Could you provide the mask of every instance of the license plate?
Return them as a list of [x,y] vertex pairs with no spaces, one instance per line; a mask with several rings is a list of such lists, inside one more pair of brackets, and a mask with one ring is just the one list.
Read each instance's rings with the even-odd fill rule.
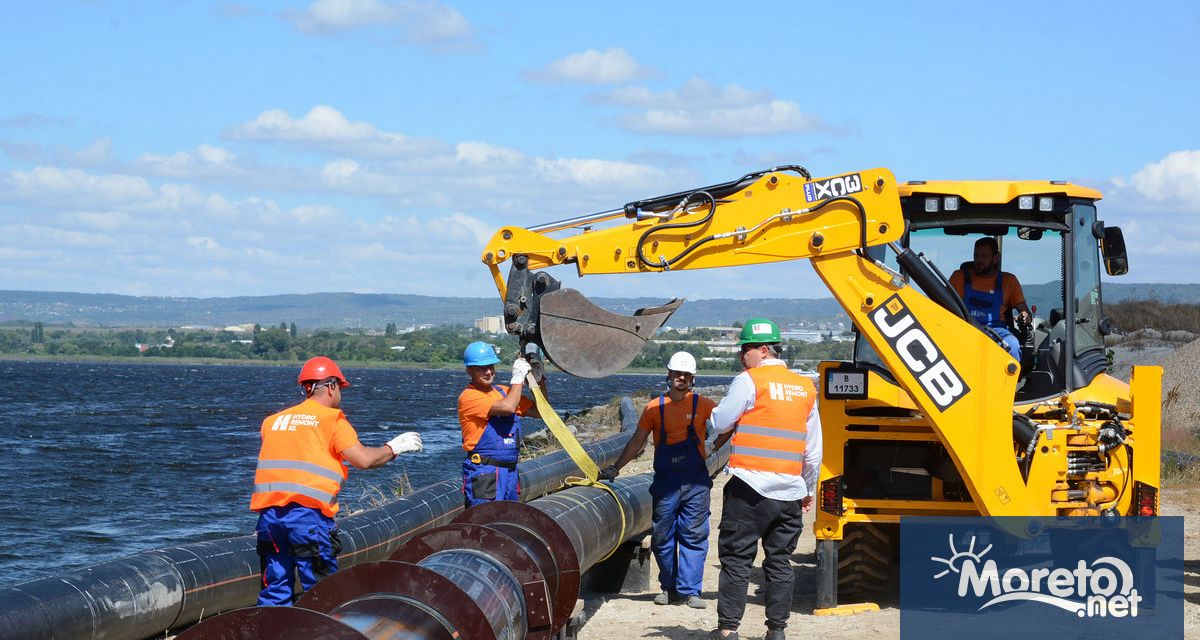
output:
[[867,376],[865,371],[859,370],[844,370],[833,369],[825,371],[824,390],[825,397],[831,399],[860,399],[867,397]]

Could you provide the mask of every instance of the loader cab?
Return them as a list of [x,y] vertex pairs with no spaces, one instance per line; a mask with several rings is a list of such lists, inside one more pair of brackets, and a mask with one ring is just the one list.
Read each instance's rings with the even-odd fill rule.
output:
[[[947,288],[952,273],[969,265],[976,240],[984,236],[995,238],[1000,250],[1000,270],[1015,276],[1034,318],[1030,328],[1009,323],[1012,331],[1022,339],[1021,371],[1016,399],[1018,403],[1038,400],[1083,387],[1107,369],[1103,337],[1109,330],[1109,321],[1103,316],[1100,273],[1102,265],[1111,276],[1127,272],[1127,260],[1120,228],[1106,227],[1097,218],[1096,202],[1102,196],[1095,190],[1063,182],[915,181],[901,185],[900,194],[908,231],[900,243],[927,257],[938,269]],[[856,363],[882,365],[868,342],[859,335],[855,350]],[[876,247],[873,255],[897,269],[893,253]]]

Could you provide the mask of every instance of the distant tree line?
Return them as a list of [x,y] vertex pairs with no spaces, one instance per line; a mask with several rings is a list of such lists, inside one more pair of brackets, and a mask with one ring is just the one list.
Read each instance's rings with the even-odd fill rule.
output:
[[[180,329],[86,329],[21,322],[0,328],[0,354],[17,355],[115,357],[148,357],[256,361],[302,361],[316,355],[327,355],[345,361],[406,363],[436,365],[460,364],[464,347],[471,341],[484,340],[499,348],[502,362],[508,364],[518,351],[518,340],[510,335],[497,336],[459,325],[445,325],[400,333],[394,323],[388,323],[383,332],[352,332],[323,330],[300,333],[295,324],[284,321],[274,326],[255,325],[252,332]],[[671,340],[716,340],[720,332],[699,330],[687,333],[665,332],[646,345],[630,366],[634,368],[661,369],[674,351],[687,350],[697,358],[702,369],[736,371],[741,367],[735,354],[718,352],[698,344],[682,344]],[[828,338],[821,343],[789,342],[785,344],[785,358],[794,365],[825,359],[849,359],[853,343],[833,341]]]
[[301,334],[293,323],[282,322],[278,325],[265,328],[256,324],[252,332],[167,329],[80,329],[69,327],[44,327],[39,323],[11,328],[0,328],[0,353],[12,355],[156,357],[278,361],[301,361],[316,355],[329,355],[342,360],[435,364],[460,363],[463,350],[471,340],[484,339],[500,348],[503,358],[511,358],[517,353],[517,339],[511,336],[486,336],[474,329],[460,326],[441,326],[400,333],[393,324],[380,336],[366,332],[318,331]]
[[[644,346],[642,351],[631,363],[631,367],[652,369],[664,367],[671,355],[679,351],[686,351],[696,357],[700,369],[741,371],[741,364],[737,354],[717,351],[696,342],[701,341],[712,341],[721,337],[718,330],[700,329],[684,333],[673,331],[662,332]],[[849,360],[853,352],[853,341],[834,341],[832,334],[826,334],[821,342],[784,341],[782,358],[794,367],[814,366],[816,362],[828,360]]]

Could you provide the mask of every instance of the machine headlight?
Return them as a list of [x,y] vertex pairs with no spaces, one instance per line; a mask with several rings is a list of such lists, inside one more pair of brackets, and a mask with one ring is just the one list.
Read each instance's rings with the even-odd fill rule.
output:
[[943,204],[945,211],[949,212],[953,212],[958,211],[959,207],[959,196],[946,196],[944,199]]
[[925,200],[925,213],[935,213],[939,211],[939,199],[935,197],[926,197]]
[[1018,208],[1021,210],[1032,210],[1034,205],[1034,197],[1030,195],[1024,195],[1018,197]]
[[1049,212],[1053,210],[1053,197],[1047,196],[1041,196],[1038,200],[1038,207],[1039,211],[1044,212]]

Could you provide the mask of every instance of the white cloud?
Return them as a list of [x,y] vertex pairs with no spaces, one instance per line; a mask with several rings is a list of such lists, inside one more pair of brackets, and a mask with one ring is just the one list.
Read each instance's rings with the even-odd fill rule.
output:
[[353,155],[397,158],[418,156],[445,151],[445,145],[429,139],[415,138],[396,133],[384,132],[367,122],[351,122],[337,109],[322,104],[314,107],[299,120],[282,110],[274,109],[262,112],[252,121],[236,125],[227,132],[229,138],[236,140],[282,143],[304,149]]
[[129,227],[133,219],[128,213],[120,212],[102,212],[84,211],[82,212],[71,212],[60,214],[55,220],[61,224],[68,225],[78,228],[91,229],[107,233],[117,233]]
[[[110,158],[106,166],[89,170],[43,166],[0,172],[0,231],[6,244],[31,253],[0,252],[0,277],[19,277],[23,288],[163,295],[220,296],[342,289],[430,294],[491,295],[492,282],[479,262],[479,252],[497,228],[509,224],[527,225],[605,209],[633,199],[671,192],[698,183],[685,171],[660,169],[655,161],[577,157],[540,157],[490,142],[421,140],[428,152],[407,154],[396,151],[414,139],[388,132],[372,123],[349,120],[333,107],[317,107],[301,118],[271,110],[230,130],[230,145],[199,144],[179,152],[145,153],[126,163]],[[260,168],[252,161],[254,145],[280,143],[333,155],[315,166],[301,164],[295,153],[278,155],[288,164]],[[296,266],[312,256],[343,256],[339,281],[295,277]],[[21,262],[37,254],[37,269]],[[93,148],[112,148],[110,140]]]
[[[7,190],[14,174],[0,174],[0,188],[13,202],[0,203],[0,233],[10,247],[20,247],[21,251],[0,251],[0,275],[18,277],[24,288],[166,295],[212,296],[345,289],[444,294],[448,287],[467,295],[466,281],[486,276],[478,262],[479,250],[497,225],[461,211],[424,211],[405,216],[384,215],[375,220],[359,211],[351,218],[341,208],[316,200],[285,209],[274,200],[258,196],[235,199],[188,184],[170,183],[155,185],[139,179],[132,183],[146,187],[127,199],[114,196],[129,178],[38,168],[16,176],[21,189]],[[342,256],[338,286],[326,279],[296,278],[297,265],[313,263],[313,257]],[[106,200],[106,209],[65,209],[60,203],[88,200]],[[400,282],[396,278],[396,265],[403,265],[410,275]]]
[[588,187],[609,187],[626,184],[644,184],[662,175],[660,171],[645,166],[625,162],[588,159],[567,158],[550,160],[538,158],[536,164],[537,171],[551,183],[569,182]]
[[202,143],[193,151],[180,151],[168,156],[153,154],[143,154],[134,162],[139,168],[149,174],[162,177],[192,179],[220,177],[237,177],[245,172],[237,163],[237,157],[230,150]]
[[595,103],[639,109],[619,114],[616,122],[625,129],[638,133],[677,135],[710,138],[722,138],[748,136],[765,136],[818,131],[832,133],[837,131],[818,116],[804,112],[796,102],[773,97],[769,91],[751,91],[735,85],[720,87],[700,78],[693,78],[677,90],[655,92],[645,87],[623,87],[592,97]]
[[95,139],[81,148],[76,149],[60,145],[52,145],[45,147],[36,143],[0,140],[0,148],[14,160],[30,163],[44,163],[87,168],[101,166],[111,162],[111,154],[112,142],[111,138],[104,137]]
[[77,169],[61,169],[53,167],[37,167],[29,171],[13,171],[6,174],[0,173],[0,200],[9,200],[45,206],[100,206],[117,203],[144,202],[154,197],[155,191],[147,181],[140,177],[125,175],[92,175]]
[[639,64],[634,57],[622,48],[614,47],[603,51],[591,49],[578,53],[571,54],[548,64],[542,69],[525,73],[527,78],[538,82],[593,85],[614,84],[639,80],[653,75],[652,70]]
[[112,139],[106,137],[96,139],[78,151],[68,152],[66,158],[69,163],[84,166],[99,166],[111,161]]
[[515,164],[525,159],[524,154],[516,150],[482,142],[461,142],[456,145],[456,160],[472,164],[483,164],[494,162],[505,164]]
[[20,113],[0,119],[0,127],[21,128],[29,128],[66,127],[74,124],[73,119],[62,118],[41,113]]
[[185,238],[185,243],[213,257],[222,257],[226,256],[230,253],[217,242],[210,237],[194,236]]
[[1193,212],[1200,211],[1200,150],[1183,150],[1170,153],[1161,160],[1147,164],[1131,176],[1128,182],[1138,193],[1156,205],[1187,210]]
[[397,27],[402,41],[438,51],[470,50],[478,47],[474,39],[474,30],[468,20],[457,10],[435,1],[408,0],[400,2],[386,2],[379,0],[315,0],[306,10],[285,12],[283,16],[302,32],[321,35],[373,27]]
[[311,225],[323,222],[340,222],[344,217],[344,212],[336,207],[320,204],[307,204],[290,209],[287,213],[294,218],[300,225]]

